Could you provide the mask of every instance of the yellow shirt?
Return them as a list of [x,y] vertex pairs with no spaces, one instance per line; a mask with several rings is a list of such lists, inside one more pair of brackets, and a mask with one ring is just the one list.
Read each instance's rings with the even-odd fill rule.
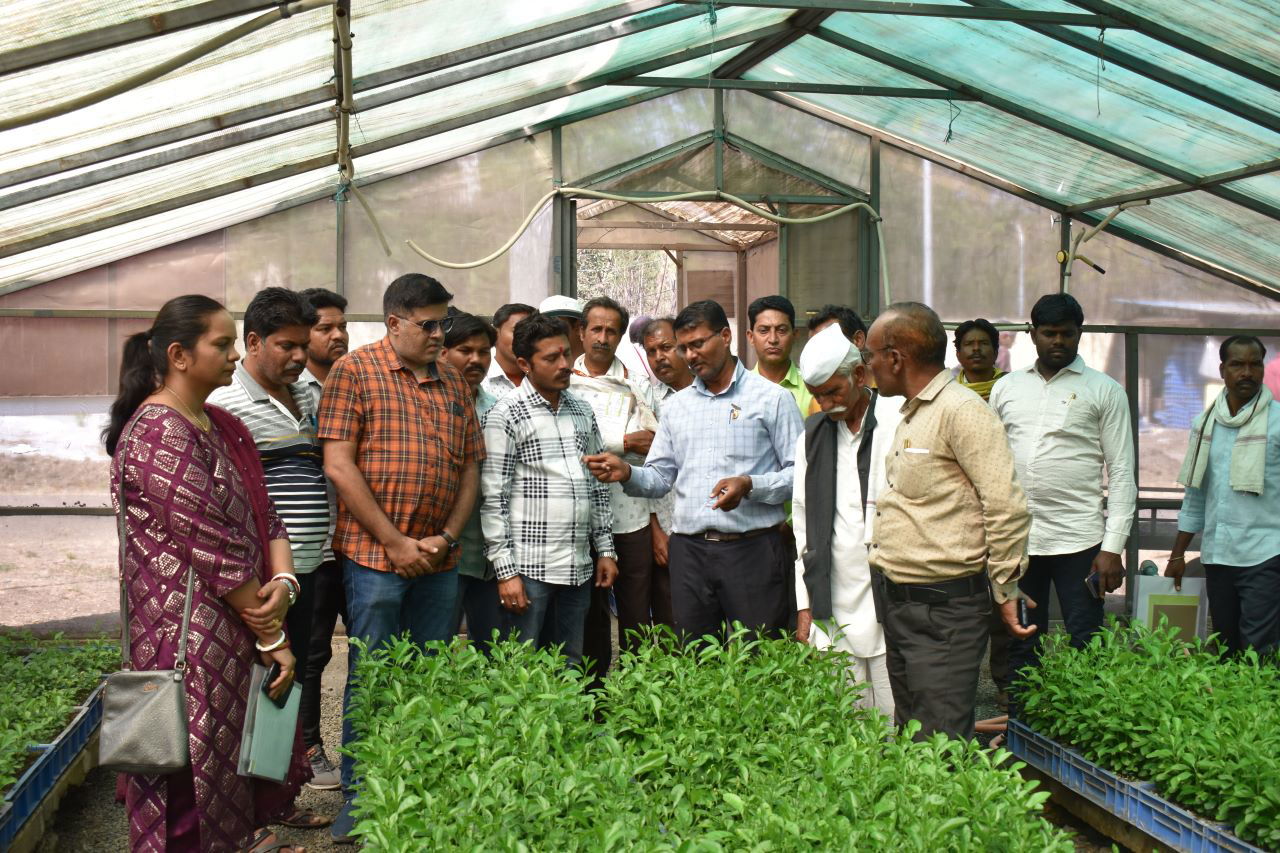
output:
[[[777,383],[791,394],[795,400],[802,418],[806,418],[811,414],[820,411],[820,407],[801,378],[797,365],[791,362],[788,371],[781,381]],[[750,371],[760,376],[759,361]]]
[[1012,454],[1001,421],[981,397],[957,383],[948,371],[941,371],[918,395],[901,406],[903,415],[886,458],[886,487],[878,501],[870,561],[896,583],[926,583],[953,579],[987,569],[997,603],[1010,599],[1025,568],[1030,520],[1025,494],[1015,477]]

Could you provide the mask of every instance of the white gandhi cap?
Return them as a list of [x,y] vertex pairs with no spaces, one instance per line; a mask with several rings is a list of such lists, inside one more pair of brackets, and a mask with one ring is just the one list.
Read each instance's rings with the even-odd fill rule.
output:
[[818,386],[828,381],[840,366],[852,357],[856,361],[862,360],[856,349],[844,335],[838,323],[833,323],[809,339],[804,347],[799,360],[799,371],[804,382],[811,386]]
[[563,295],[554,295],[546,298],[538,305],[538,311],[547,316],[554,317],[583,319],[582,303],[574,298]]

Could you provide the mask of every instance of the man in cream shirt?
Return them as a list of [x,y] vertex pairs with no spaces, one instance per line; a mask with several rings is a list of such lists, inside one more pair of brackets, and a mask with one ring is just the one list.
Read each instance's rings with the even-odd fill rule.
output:
[[880,624],[867,547],[875,515],[876,498],[884,486],[884,459],[901,416],[895,403],[887,402],[869,387],[869,373],[856,349],[838,326],[833,324],[810,339],[800,357],[799,373],[821,411],[809,416],[796,446],[793,500],[793,523],[799,557],[796,563],[797,639],[821,649],[835,649],[851,655],[851,677],[865,684],[861,706],[875,707],[892,720],[895,705],[889,681],[884,634]]
[[[1030,312],[1038,358],[1031,367],[1013,371],[1000,379],[991,391],[990,404],[1004,425],[1032,519],[1028,545],[1029,565],[1019,585],[1032,600],[1045,604],[1053,583],[1073,647],[1083,647],[1104,624],[1103,594],[1119,588],[1125,577],[1121,561],[1134,516],[1137,493],[1134,475],[1134,451],[1129,409],[1124,389],[1113,378],[1086,366],[1078,351],[1084,317],[1080,304],[1069,294],[1053,293],[1040,298]],[[1048,630],[1048,606],[1031,613],[1038,630],[1034,637],[1013,641],[1010,664],[1014,674],[1038,661],[1040,639]],[[1106,516],[1103,512],[1104,470],[1108,495]]]

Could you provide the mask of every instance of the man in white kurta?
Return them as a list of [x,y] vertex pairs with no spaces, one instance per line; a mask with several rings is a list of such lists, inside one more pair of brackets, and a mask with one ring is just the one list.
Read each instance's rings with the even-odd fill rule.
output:
[[[867,372],[855,347],[842,335],[837,325],[816,334],[807,344],[800,360],[800,374],[823,411],[810,415],[796,445],[793,518],[798,557],[796,567],[797,639],[821,649],[830,649],[849,654],[851,678],[865,684],[860,705],[874,707],[893,719],[894,703],[889,683],[884,635],[876,613],[867,548],[875,516],[876,498],[884,481],[884,458],[901,416],[896,405],[879,397],[869,386]],[[834,434],[834,504],[829,561],[817,560],[812,537],[810,523],[825,524],[826,514],[812,506],[809,484],[810,438],[826,430]],[[829,591],[816,588],[815,584],[829,584]],[[867,495],[863,497],[864,477]]]

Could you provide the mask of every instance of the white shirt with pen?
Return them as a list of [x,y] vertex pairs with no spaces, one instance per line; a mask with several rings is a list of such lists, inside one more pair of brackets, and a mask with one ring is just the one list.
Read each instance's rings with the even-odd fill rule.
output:
[[[1101,543],[1102,550],[1119,554],[1124,550],[1135,513],[1137,492],[1134,474],[1135,457],[1128,404],[1124,389],[1110,376],[1088,367],[1080,356],[1046,381],[1034,366],[1009,373],[995,384],[989,401],[1005,427],[1014,458],[1016,474],[1025,491],[1032,522],[1027,552],[1034,557],[1081,552]],[[1104,470],[1109,493],[1105,518],[1103,511]]]

